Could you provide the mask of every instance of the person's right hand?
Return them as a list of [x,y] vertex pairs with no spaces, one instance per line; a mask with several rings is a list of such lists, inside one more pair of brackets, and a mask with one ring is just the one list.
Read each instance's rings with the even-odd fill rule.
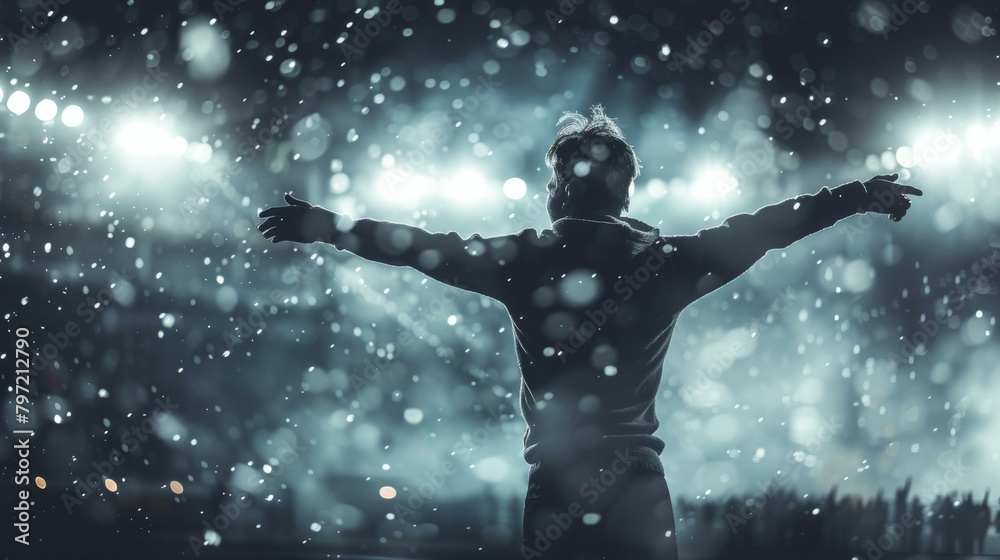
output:
[[274,243],[282,241],[290,241],[302,243],[309,243],[317,241],[329,241],[334,233],[334,213],[326,209],[296,198],[287,193],[283,196],[289,206],[273,207],[264,210],[259,213],[259,217],[265,219],[257,228],[263,233],[264,237]]
[[910,207],[911,202],[907,195],[920,196],[924,193],[921,190],[909,185],[903,185],[895,182],[898,177],[898,172],[890,175],[878,175],[863,183],[873,202],[866,210],[889,215],[890,219],[897,222],[903,218]]

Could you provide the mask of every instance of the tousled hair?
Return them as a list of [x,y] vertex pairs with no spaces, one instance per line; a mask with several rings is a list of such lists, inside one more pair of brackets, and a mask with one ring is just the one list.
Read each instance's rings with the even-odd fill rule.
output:
[[566,167],[575,156],[582,156],[589,160],[599,173],[594,174],[606,178],[606,185],[597,185],[585,178],[572,183],[586,186],[587,194],[584,206],[595,209],[613,207],[619,210],[627,210],[629,199],[629,188],[632,182],[639,174],[640,163],[633,148],[626,140],[623,132],[613,119],[605,115],[603,105],[592,106],[590,119],[578,113],[566,111],[556,124],[561,127],[553,143],[546,153],[545,164],[554,171],[557,178],[557,186],[562,186],[573,171]]

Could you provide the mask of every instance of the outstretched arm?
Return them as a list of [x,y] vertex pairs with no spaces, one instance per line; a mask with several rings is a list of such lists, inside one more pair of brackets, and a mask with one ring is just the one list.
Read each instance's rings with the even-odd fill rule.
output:
[[922,195],[921,191],[911,186],[894,183],[899,174],[877,176],[864,183],[856,181],[830,189],[825,187],[815,194],[803,195],[764,207],[752,214],[740,214],[730,217],[720,226],[703,230],[696,235],[666,238],[677,252],[680,269],[675,270],[680,286],[687,287],[687,293],[679,294],[688,303],[726,284],[744,272],[769,250],[786,247],[796,241],[833,225],[840,220],[858,213],[875,212],[886,214],[894,221],[900,221],[911,205],[907,195]]
[[367,219],[353,220],[285,193],[286,206],[267,208],[258,215],[265,220],[257,227],[265,237],[273,242],[289,241],[301,243],[323,242],[371,261],[397,266],[411,267],[439,281],[460,288],[495,297],[503,287],[503,270],[504,256],[513,250],[511,237],[483,238],[477,234],[464,239],[457,233],[432,233],[418,227],[390,222]]

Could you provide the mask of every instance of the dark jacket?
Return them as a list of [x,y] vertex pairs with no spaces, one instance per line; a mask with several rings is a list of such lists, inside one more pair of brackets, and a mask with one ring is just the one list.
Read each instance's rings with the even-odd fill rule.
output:
[[519,366],[522,374],[520,401],[526,424],[524,459],[533,464],[545,456],[577,456],[597,446],[646,446],[661,454],[665,442],[653,435],[659,425],[654,409],[664,359],[678,315],[689,303],[737,278],[770,249],[781,248],[863,210],[871,203],[862,183],[855,182],[767,206],[752,214],[735,215],[722,224],[690,236],[661,236],[659,230],[633,218],[604,216],[591,219],[566,218],[556,221],[550,230],[525,230],[515,234],[486,238],[476,235],[465,238],[456,233],[430,233],[418,227],[365,219],[340,224],[332,245],[372,261],[411,267],[439,281],[496,299],[506,307],[512,320]]

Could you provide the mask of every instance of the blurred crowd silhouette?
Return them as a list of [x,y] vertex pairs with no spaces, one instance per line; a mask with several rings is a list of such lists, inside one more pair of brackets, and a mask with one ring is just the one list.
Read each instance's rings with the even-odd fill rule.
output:
[[970,492],[962,494],[956,491],[936,496],[929,505],[916,496],[910,497],[912,481],[908,479],[897,491],[891,503],[881,491],[873,498],[851,495],[839,496],[835,486],[825,497],[803,495],[788,488],[778,490],[764,500],[761,494],[731,497],[722,501],[681,499],[678,511],[679,536],[697,550],[709,548],[729,552],[774,549],[841,551],[862,552],[871,560],[875,560],[893,552],[941,554],[979,554],[1000,552],[987,546],[987,537],[991,526],[1000,534],[1000,508],[994,516],[989,504],[990,490],[986,490],[980,501]]
[[[88,550],[144,551],[143,557],[156,558],[196,551],[204,558],[278,558],[292,546],[302,554],[345,554],[349,557],[476,558],[482,560],[519,557],[521,499],[517,494],[489,489],[479,496],[431,500],[405,521],[385,515],[390,501],[364,498],[365,478],[333,477],[326,481],[340,493],[343,504],[330,506],[344,522],[317,531],[314,521],[325,517],[291,492],[279,491],[273,501],[258,495],[235,516],[222,519],[220,514],[243,493],[231,491],[223,479],[213,489],[196,487],[182,496],[167,497],[156,489],[89,501],[79,508],[83,516],[65,516],[56,493],[46,493],[41,504],[45,519],[39,519],[40,526],[62,526],[65,538],[47,539],[41,545],[54,552],[83,542]],[[833,558],[848,553],[867,560],[909,558],[911,554],[945,555],[1000,554],[1000,508],[991,508],[989,489],[979,499],[972,492],[937,495],[929,504],[911,493],[910,479],[888,500],[881,490],[876,496],[840,495],[835,487],[825,495],[806,495],[790,487],[775,488],[772,492],[706,499],[679,498],[675,510],[679,550],[683,558],[769,558],[777,554],[798,558]],[[99,528],[110,524],[131,529],[110,541],[100,535]],[[347,523],[346,508],[356,512],[357,523]],[[214,538],[205,531],[211,527],[217,531]]]

